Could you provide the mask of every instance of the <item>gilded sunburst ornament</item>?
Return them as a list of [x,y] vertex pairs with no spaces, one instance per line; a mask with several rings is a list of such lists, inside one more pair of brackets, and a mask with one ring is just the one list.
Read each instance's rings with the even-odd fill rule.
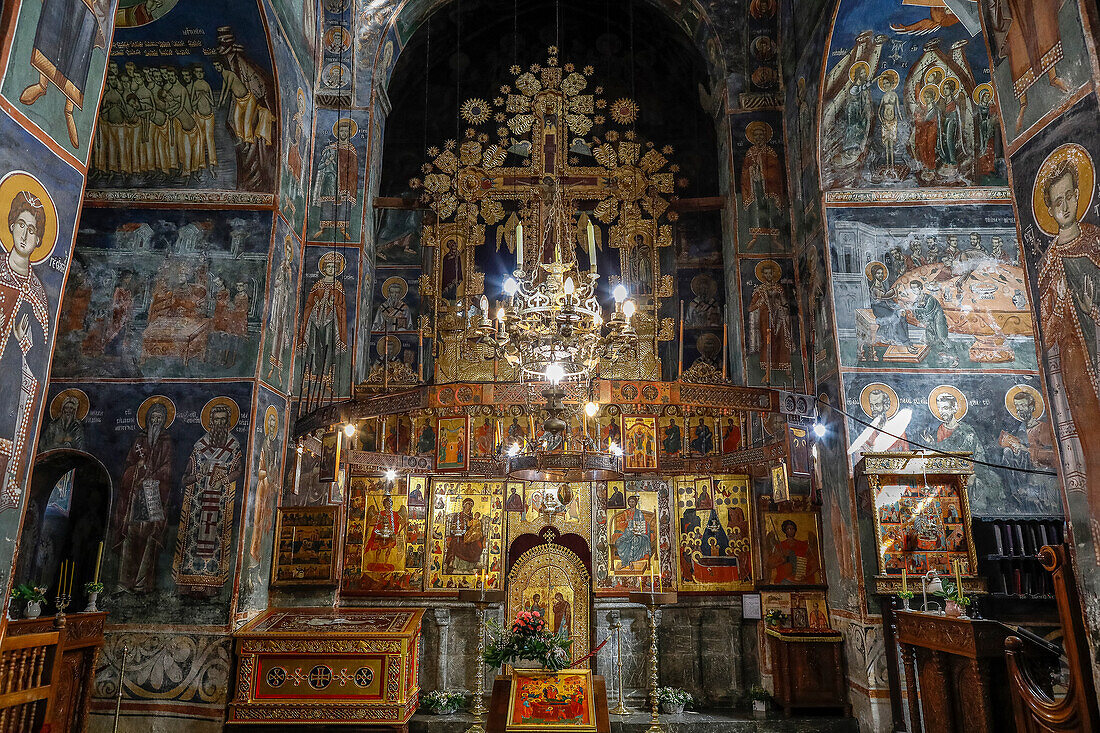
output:
[[620,98],[610,105],[610,113],[613,120],[620,124],[632,124],[637,118],[638,106],[633,100],[626,98]]
[[463,119],[470,124],[477,125],[481,124],[487,121],[491,113],[490,107],[486,101],[480,98],[472,98],[464,102],[460,111]]

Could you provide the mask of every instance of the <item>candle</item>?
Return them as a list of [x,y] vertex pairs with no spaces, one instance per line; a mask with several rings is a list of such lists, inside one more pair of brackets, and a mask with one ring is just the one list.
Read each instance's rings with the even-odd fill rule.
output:
[[515,232],[515,238],[517,261],[517,270],[523,270],[524,263],[523,252],[523,232],[522,219],[517,225]]
[[902,592],[904,593],[908,592],[907,581],[907,570],[904,566],[902,569]]
[[71,597],[72,593],[72,589],[74,573],[74,565],[73,561],[70,561],[69,566],[68,584],[67,586],[66,595]]
[[956,580],[956,594],[959,598],[964,595],[960,569],[960,564],[958,560],[954,558],[953,562]]
[[103,549],[103,543],[101,540],[98,544],[96,564],[94,574],[93,583],[99,583],[99,577],[101,564]]
[[57,589],[57,595],[61,595],[63,589],[65,568],[65,561],[63,560],[59,571],[59,575]]
[[590,271],[595,274],[597,270],[596,247],[593,223],[589,218],[587,221],[587,233],[589,249],[590,265]]

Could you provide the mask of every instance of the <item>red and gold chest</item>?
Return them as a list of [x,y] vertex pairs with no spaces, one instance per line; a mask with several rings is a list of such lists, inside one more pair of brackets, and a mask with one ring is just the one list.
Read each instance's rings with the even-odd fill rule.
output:
[[299,608],[295,609],[269,609],[236,631],[237,674],[234,701],[230,704],[228,723],[288,724],[296,722],[393,726],[405,726],[418,706],[417,662],[423,609],[405,608]]

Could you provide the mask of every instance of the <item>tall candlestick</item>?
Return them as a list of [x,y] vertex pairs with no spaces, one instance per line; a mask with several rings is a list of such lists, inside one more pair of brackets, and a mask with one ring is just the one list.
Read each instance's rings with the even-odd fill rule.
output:
[[960,564],[958,559],[954,559],[953,562],[956,580],[956,596],[961,597],[964,595],[960,569]]
[[727,379],[728,359],[728,322],[723,322],[723,339],[722,362],[722,373],[723,379]]
[[902,569],[902,592],[904,593],[908,592],[907,583],[907,570],[904,566]]
[[678,357],[678,379],[683,371],[683,359],[684,337],[684,301],[680,299],[679,316],[679,334]]
[[103,549],[103,543],[101,540],[98,544],[97,555],[93,583],[99,583],[99,577],[101,564]]
[[517,269],[522,271],[524,269],[523,246],[523,230],[522,219],[517,225],[515,232],[516,253],[517,259]]

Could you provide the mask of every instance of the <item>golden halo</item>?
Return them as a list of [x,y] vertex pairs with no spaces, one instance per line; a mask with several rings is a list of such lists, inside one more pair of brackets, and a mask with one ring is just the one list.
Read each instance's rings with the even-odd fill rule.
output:
[[1080,221],[1086,214],[1092,202],[1095,179],[1095,167],[1090,154],[1084,147],[1073,143],[1067,143],[1060,146],[1050,153],[1041,165],[1034,181],[1032,197],[1032,206],[1034,218],[1040,229],[1050,236],[1055,236],[1058,232],[1058,225],[1049,211],[1043,196],[1043,190],[1052,175],[1067,160],[1076,166],[1078,174],[1078,183],[1079,197],[1076,220]]
[[230,413],[228,430],[232,431],[239,421],[240,411],[239,407],[233,399],[223,396],[212,398],[203,408],[201,414],[201,422],[202,426],[206,431],[210,432],[210,415],[214,408],[219,407],[227,407]]
[[943,68],[933,65],[925,73],[922,80],[926,85],[938,86],[938,83],[934,82],[929,82],[929,77],[936,73],[939,74],[941,84],[946,75],[946,73]]
[[704,288],[709,291],[714,289],[717,285],[712,277],[706,273],[699,273],[694,276],[690,283],[690,288],[695,295],[703,295]]
[[389,335],[379,338],[376,344],[376,351],[378,355],[384,358],[392,356],[396,356],[401,353],[403,346],[399,338],[393,335]]
[[956,94],[962,87],[961,83],[957,77],[952,76],[948,76],[940,85],[942,94],[944,88],[950,81],[954,86]]
[[972,100],[976,103],[980,103],[980,98],[982,93],[988,91],[993,99],[995,95],[992,85],[989,83],[983,83],[976,86],[972,94]]
[[949,394],[955,397],[959,408],[956,414],[956,419],[960,420],[964,418],[968,411],[968,401],[964,394],[957,388],[952,385],[939,385],[929,393],[927,402],[930,410],[935,417],[939,418],[939,414],[936,407],[937,398],[944,394]]
[[1012,387],[1006,392],[1005,399],[1005,405],[1006,409],[1011,416],[1015,418],[1016,414],[1013,408],[1013,401],[1018,395],[1026,393],[1031,395],[1035,401],[1037,412],[1034,418],[1038,419],[1042,417],[1045,412],[1045,404],[1041,394],[1033,387],[1029,385],[1017,384]]
[[849,70],[849,81],[855,81],[855,73],[857,69],[862,67],[869,78],[871,72],[870,65],[865,61],[856,61]]
[[30,256],[31,263],[35,264],[45,259],[53,250],[58,234],[58,221],[56,209],[51,197],[41,182],[31,174],[23,171],[12,171],[0,178],[0,217],[5,221],[4,226],[0,228],[0,243],[6,251],[11,251],[13,246],[12,233],[6,222],[13,201],[19,193],[24,192],[30,195],[32,202],[41,206],[45,215],[45,226],[43,231],[39,233],[40,237],[39,243]]
[[872,277],[871,273],[873,269],[881,267],[886,274],[890,272],[884,263],[880,261],[872,261],[865,266],[865,276],[868,281],[872,281]]
[[397,276],[391,276],[384,281],[382,285],[382,293],[383,297],[386,297],[391,284],[396,283],[401,285],[402,291],[399,297],[404,298],[408,292],[408,283],[404,278]]
[[755,120],[746,126],[745,136],[748,141],[752,142],[757,131],[764,131],[766,135],[766,140],[771,140],[774,134],[773,128],[766,122],[759,120]]
[[342,125],[346,124],[350,126],[351,131],[348,138],[356,137],[355,136],[358,132],[358,127],[356,121],[350,118],[339,118],[334,124],[332,128],[332,133],[334,137],[339,137],[337,130]]
[[896,88],[900,82],[900,77],[897,71],[893,69],[888,69],[879,76],[878,85],[881,91],[885,92]]
[[319,258],[318,265],[318,271],[325,275],[325,266],[330,262],[335,262],[337,266],[337,271],[334,275],[339,275],[346,269],[346,261],[342,253],[330,251],[325,253]]
[[50,403],[49,410],[50,418],[57,419],[60,415],[64,403],[70,398],[76,399],[78,404],[77,409],[77,420],[84,420],[89,410],[90,405],[88,397],[82,390],[75,388],[68,388],[57,394]]
[[860,404],[866,416],[872,417],[869,400],[870,394],[875,391],[881,391],[886,393],[890,397],[891,403],[891,408],[887,415],[888,419],[894,417],[900,408],[900,402],[896,393],[893,388],[883,383],[876,382],[866,385],[860,393]]
[[[776,261],[769,259],[765,259],[757,264],[754,271],[757,279],[762,283],[767,282],[778,282],[782,275],[782,268]],[[780,275],[773,281],[766,280],[763,274],[765,266],[771,264]]]
[[146,427],[146,417],[149,409],[155,404],[162,404],[166,409],[166,415],[164,429],[168,428],[174,421],[176,410],[174,403],[170,398],[162,395],[153,395],[142,402],[137,411],[137,423],[143,431]]
[[[272,437],[277,434],[279,429],[278,418],[278,409],[273,405],[269,405],[265,411],[264,416],[263,429],[265,436]],[[274,430],[269,430],[268,426],[270,419],[273,415],[276,419],[276,424]]]
[[933,102],[938,100],[940,96],[940,89],[938,85],[932,84],[928,84],[922,87],[918,96],[918,101],[923,102],[926,91],[932,90],[934,94]]

